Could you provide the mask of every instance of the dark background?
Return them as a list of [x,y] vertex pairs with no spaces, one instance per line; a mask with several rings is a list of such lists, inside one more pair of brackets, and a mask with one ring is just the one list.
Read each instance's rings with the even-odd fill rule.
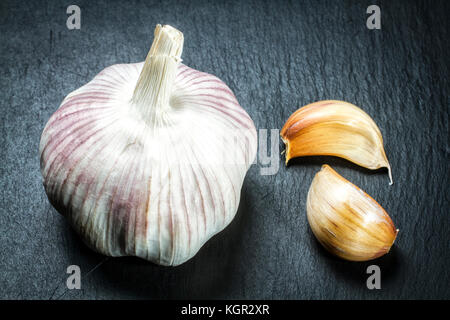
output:
[[[224,2],[186,1],[179,3],[171,1],[78,1],[0,1],[0,93],[1,131],[0,298],[17,299],[201,298],[248,299],[351,299],[450,298],[449,125],[449,28],[450,6],[448,1],[231,1]],[[344,100],[359,106],[373,117],[383,133],[386,152],[393,168],[394,186],[388,186],[387,170],[370,171],[331,156],[295,159],[288,168],[284,166],[284,157],[280,157],[280,169],[275,176],[260,176],[260,165],[252,165],[245,180],[239,211],[230,226],[208,242],[192,260],[176,268],[161,267],[136,258],[106,258],[88,249],[49,203],[43,189],[39,167],[38,145],[44,125],[66,95],[90,80],[105,67],[113,64],[143,61],[152,42],[154,26],[158,23],[173,25],[185,34],[184,63],[191,67],[216,75],[227,83],[254,121],[257,128],[281,128],[291,113],[305,104],[324,99]],[[363,263],[346,262],[330,256],[318,244],[311,232],[305,214],[306,195],[313,177],[325,162],[372,196],[384,207],[400,230],[396,243],[389,254],[375,261]],[[66,267],[72,264],[80,265],[83,274],[81,290],[66,290]],[[368,30],[366,9],[371,3],[381,6],[382,30]],[[381,266],[382,290],[368,290],[366,269],[371,263]],[[68,30],[66,9],[71,3],[81,7],[81,30]]]

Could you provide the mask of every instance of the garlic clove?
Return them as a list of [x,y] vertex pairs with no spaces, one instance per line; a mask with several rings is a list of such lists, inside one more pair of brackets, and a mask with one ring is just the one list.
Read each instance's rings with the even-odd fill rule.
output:
[[280,134],[283,141],[286,145],[286,165],[291,158],[303,156],[329,155],[343,158],[369,169],[378,169],[385,166],[388,170],[391,185],[392,183],[391,168],[385,153],[383,145],[383,140],[380,130],[370,116],[355,105],[342,101],[326,100],[313,103],[300,108],[289,117],[282,129]]
[[310,187],[307,198],[307,218],[310,226],[316,238],[329,252],[344,259],[354,261],[365,261],[377,258],[387,253],[395,241],[398,231],[386,211],[372,198],[359,188],[341,176],[328,165],[324,165],[314,178]]
[[243,180],[256,154],[256,130],[252,120],[238,102],[229,87],[215,76],[192,69],[181,63],[184,38],[182,33],[173,27],[158,25],[155,30],[154,41],[144,63],[113,65],[100,72],[93,80],[68,95],[46,125],[41,136],[40,147],[41,172],[46,193],[50,201],[68,220],[87,245],[99,252],[111,256],[136,256],[161,265],[178,265],[192,258],[206,241],[226,227],[232,221],[238,208]]

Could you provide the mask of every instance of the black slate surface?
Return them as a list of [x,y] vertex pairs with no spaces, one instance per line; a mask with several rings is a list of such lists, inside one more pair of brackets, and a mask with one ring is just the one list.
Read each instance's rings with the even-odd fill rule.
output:
[[[450,6],[448,1],[238,1],[219,2],[82,1],[58,1],[21,2],[5,1],[0,2],[0,93],[1,126],[0,145],[1,204],[0,225],[0,298],[17,299],[192,298],[259,299],[349,299],[450,298],[449,207],[449,22]],[[319,157],[297,159],[287,168],[281,156],[278,174],[271,176],[260,176],[260,164],[252,165],[245,180],[240,208],[231,225],[207,243],[192,260],[176,268],[160,267],[136,258],[106,258],[85,247],[63,218],[50,206],[42,186],[38,157],[38,143],[44,125],[66,95],[90,80],[105,67],[117,63],[130,63],[144,60],[152,40],[154,26],[158,23],[173,25],[185,33],[184,64],[218,76],[228,84],[259,129],[281,128],[288,116],[300,106],[322,99],[340,99],[358,105],[371,115],[383,133],[386,151],[392,165],[395,184],[389,187],[386,170],[369,171],[337,158]],[[338,172],[370,194],[389,212],[400,232],[392,251],[384,257],[368,263],[352,263],[333,258],[320,247],[310,231],[305,214],[306,195],[313,177],[323,163],[331,164]],[[371,264],[380,265],[382,274],[382,290],[368,290],[366,286],[366,267]],[[67,265],[78,264],[83,273],[81,290],[66,290]],[[382,30],[368,30],[366,9],[371,3],[381,6]],[[81,30],[68,30],[66,9],[69,4],[79,4],[82,13]]]

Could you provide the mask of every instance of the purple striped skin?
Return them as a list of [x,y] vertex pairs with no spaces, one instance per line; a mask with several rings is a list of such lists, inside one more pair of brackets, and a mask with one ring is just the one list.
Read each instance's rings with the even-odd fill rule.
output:
[[[161,265],[178,265],[192,258],[206,241],[226,227],[234,217],[238,206],[243,179],[256,154],[256,130],[250,117],[240,106],[231,90],[220,79],[180,64],[174,86],[174,91],[182,93],[174,96],[180,105],[172,106],[169,112],[177,127],[193,129],[185,132],[169,131],[160,139],[175,149],[156,150],[152,148],[159,139],[146,139],[142,136],[151,135],[152,125],[136,113],[130,102],[135,85],[144,63],[116,65],[106,68],[90,82],[66,97],[59,108],[50,118],[42,133],[40,145],[40,164],[45,190],[51,203],[71,224],[87,245],[98,252],[111,256],[137,256]],[[227,136],[219,136],[227,129],[237,133],[239,142],[234,148],[247,161],[242,165],[222,165],[215,166],[203,164],[204,148],[215,148],[211,143],[217,138],[229,143]],[[221,128],[216,132],[204,132],[198,136],[199,128],[195,127],[200,123],[206,123],[211,128]],[[198,121],[186,120],[177,113],[193,110]],[[160,164],[175,158],[181,154],[188,163],[179,162],[165,166]],[[192,143],[201,143],[205,136],[207,142],[201,152]]]

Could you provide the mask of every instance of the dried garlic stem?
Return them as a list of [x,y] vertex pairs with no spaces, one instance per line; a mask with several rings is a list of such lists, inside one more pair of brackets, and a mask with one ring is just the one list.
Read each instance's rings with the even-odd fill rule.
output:
[[166,25],[162,26],[158,24],[155,30],[154,39],[152,46],[148,54],[142,71],[140,75],[132,97],[132,103],[137,106],[138,110],[141,112],[145,119],[154,119],[169,107],[169,101],[172,91],[173,84],[175,80],[181,60],[184,38],[182,33],[173,27]]

